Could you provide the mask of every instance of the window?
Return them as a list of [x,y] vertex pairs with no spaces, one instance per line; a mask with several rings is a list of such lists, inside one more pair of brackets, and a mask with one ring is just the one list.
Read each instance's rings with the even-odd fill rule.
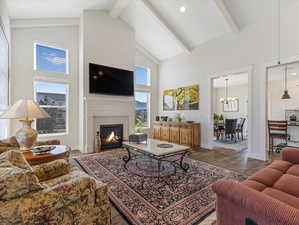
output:
[[[5,35],[3,27],[0,20],[0,115],[8,108],[9,100],[9,51],[8,42]],[[7,120],[0,120],[0,139],[5,138],[7,135],[8,131],[8,127],[9,125]]]
[[50,118],[41,119],[37,119],[36,124],[36,128],[39,134],[63,134],[67,133],[67,121],[68,85],[64,84],[48,82],[36,81],[35,84],[35,96],[36,100],[39,104],[50,116]]
[[149,119],[150,99],[150,93],[148,92],[135,92],[135,127],[149,127]]
[[150,85],[150,73],[148,68],[141,67],[139,66],[135,66],[134,77],[135,81],[135,85],[151,86]]
[[68,51],[66,50],[52,47],[38,44],[35,44],[34,47],[35,54],[34,65],[34,69],[46,72],[50,72],[62,74],[68,74]]

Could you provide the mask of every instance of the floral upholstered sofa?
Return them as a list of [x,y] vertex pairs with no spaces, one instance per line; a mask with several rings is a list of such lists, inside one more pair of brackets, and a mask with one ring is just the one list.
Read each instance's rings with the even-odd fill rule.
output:
[[108,200],[107,189],[106,185],[94,179],[77,169],[70,169],[68,163],[63,160],[59,160],[33,167],[30,166],[24,158],[22,152],[13,150],[4,152],[0,156],[0,225],[111,225],[111,208]]
[[[19,149],[19,146],[15,136],[12,136],[12,137],[2,140],[0,140],[0,153],[2,153],[9,150]],[[51,140],[47,141],[38,141],[34,144],[35,146],[46,145],[60,145],[60,141],[58,140]]]

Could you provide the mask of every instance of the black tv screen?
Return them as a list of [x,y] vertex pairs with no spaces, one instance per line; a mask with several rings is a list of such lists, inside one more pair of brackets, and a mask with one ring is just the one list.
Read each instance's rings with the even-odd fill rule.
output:
[[134,96],[134,72],[126,70],[114,68],[106,66],[89,63],[89,70],[90,76],[89,81],[90,89],[90,93],[97,94],[117,95],[126,96]]

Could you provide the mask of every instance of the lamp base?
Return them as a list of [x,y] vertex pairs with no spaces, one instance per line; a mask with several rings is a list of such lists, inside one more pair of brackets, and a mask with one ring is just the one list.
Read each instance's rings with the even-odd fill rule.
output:
[[31,127],[33,120],[20,120],[20,121],[23,125],[23,127],[19,130],[16,133],[16,138],[21,150],[30,150],[35,142],[36,142],[38,134],[38,132]]

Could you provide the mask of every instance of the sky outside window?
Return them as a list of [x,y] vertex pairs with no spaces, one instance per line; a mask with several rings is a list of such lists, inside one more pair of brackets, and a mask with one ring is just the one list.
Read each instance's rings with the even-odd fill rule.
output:
[[67,88],[65,84],[53,83],[39,81],[37,82],[36,83],[36,92],[41,93],[51,93],[62,94],[66,94],[67,92]]
[[149,86],[150,82],[149,81],[149,76],[148,69],[143,67],[135,66],[134,76],[135,80],[135,84]]
[[67,74],[67,62],[68,64],[67,54],[66,50],[59,49],[42,45],[36,44],[36,69],[39,70],[47,72],[52,72],[62,74]]

